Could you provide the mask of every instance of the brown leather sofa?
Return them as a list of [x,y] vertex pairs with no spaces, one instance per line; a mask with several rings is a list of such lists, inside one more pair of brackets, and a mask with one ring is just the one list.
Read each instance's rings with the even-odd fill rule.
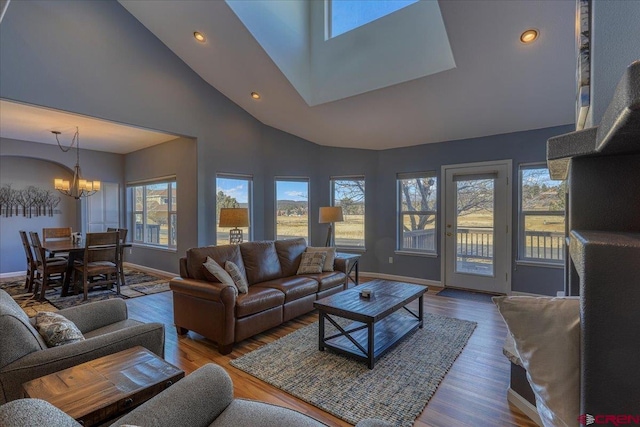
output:
[[[315,274],[296,275],[306,244],[305,239],[249,242],[238,245],[209,246],[189,249],[186,256],[180,259],[180,276],[170,280],[170,287],[173,292],[174,322],[179,334],[186,334],[190,329],[216,342],[220,353],[227,354],[231,352],[233,344],[276,326],[314,309],[313,304],[315,300],[344,290],[347,282],[345,261],[337,258],[334,264],[334,271]],[[223,284],[213,278],[202,264],[210,257],[223,267],[226,261],[234,262],[246,276],[249,287],[247,294],[237,294],[233,286]]]

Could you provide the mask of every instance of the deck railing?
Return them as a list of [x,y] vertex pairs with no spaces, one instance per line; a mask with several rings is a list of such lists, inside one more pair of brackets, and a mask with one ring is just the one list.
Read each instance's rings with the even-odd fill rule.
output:
[[[525,257],[531,259],[560,260],[564,259],[564,234],[559,232],[541,231],[525,231]],[[493,259],[493,230],[485,228],[479,227],[475,228],[457,228],[457,256],[484,259]],[[429,250],[435,248],[435,230],[418,230],[403,233],[403,249]]]

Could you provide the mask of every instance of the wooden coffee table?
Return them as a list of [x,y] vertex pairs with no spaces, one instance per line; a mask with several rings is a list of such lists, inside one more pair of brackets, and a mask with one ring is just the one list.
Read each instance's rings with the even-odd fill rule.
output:
[[[423,295],[428,290],[427,286],[382,280],[375,280],[362,285],[315,301],[314,306],[319,310],[319,350],[323,352],[326,347],[367,362],[369,368],[373,369],[376,361],[384,354],[395,346],[401,339],[417,329],[423,327]],[[325,336],[325,319],[340,331],[332,336]],[[349,319],[355,321],[343,329],[331,316]],[[418,314],[408,309],[405,305],[419,298]],[[373,290],[373,296],[369,298],[361,297],[359,292],[364,289]],[[411,315],[403,315],[398,312],[402,307]]]
[[23,386],[25,397],[38,398],[45,400],[57,407],[85,426],[95,425],[124,414],[162,391],[184,376],[184,372],[142,347],[139,346],[97,359],[24,383]]

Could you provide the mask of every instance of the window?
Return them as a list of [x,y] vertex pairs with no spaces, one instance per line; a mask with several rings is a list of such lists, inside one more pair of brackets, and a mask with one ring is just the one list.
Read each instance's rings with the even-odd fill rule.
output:
[[365,180],[363,176],[355,177],[335,177],[331,179],[331,184],[332,206],[342,206],[344,222],[338,222],[334,224],[334,232],[335,246],[342,247],[365,248]]
[[177,244],[177,184],[174,178],[170,180],[139,185],[130,185],[133,198],[133,221],[134,225],[133,242],[137,243],[169,248],[176,248]]
[[249,227],[240,228],[243,233],[243,241],[251,241],[252,197],[252,176],[218,174],[216,178],[216,244],[227,244],[230,242],[229,237],[229,228],[222,228],[218,227],[221,208],[248,208],[249,212]]
[[329,37],[332,38],[350,31],[404,8],[414,3],[418,2],[418,0],[379,0],[373,1],[351,0],[328,0],[329,13],[327,15],[329,19],[328,25],[329,29]]
[[436,232],[437,190],[437,180],[435,172],[398,174],[397,180],[398,202],[399,213],[398,218],[398,250],[407,251],[419,253],[436,253]]
[[520,165],[520,213],[519,260],[559,263],[564,259],[565,209],[565,181],[551,180],[548,169],[543,165]]
[[275,180],[276,192],[276,204],[275,208],[276,228],[275,233],[277,239],[287,239],[303,237],[309,244],[309,204],[308,200],[309,182],[307,179],[282,178]]

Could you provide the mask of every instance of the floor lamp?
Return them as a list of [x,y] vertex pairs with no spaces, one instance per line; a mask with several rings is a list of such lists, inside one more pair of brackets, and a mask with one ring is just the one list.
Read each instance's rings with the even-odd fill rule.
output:
[[327,247],[331,246],[332,239],[333,223],[343,221],[343,215],[341,207],[319,207],[319,223],[329,223],[327,237],[325,245]]
[[248,208],[221,208],[220,210],[219,227],[236,227],[229,231],[230,240],[230,244],[239,244],[243,242],[243,231],[237,227],[248,227],[249,225]]

